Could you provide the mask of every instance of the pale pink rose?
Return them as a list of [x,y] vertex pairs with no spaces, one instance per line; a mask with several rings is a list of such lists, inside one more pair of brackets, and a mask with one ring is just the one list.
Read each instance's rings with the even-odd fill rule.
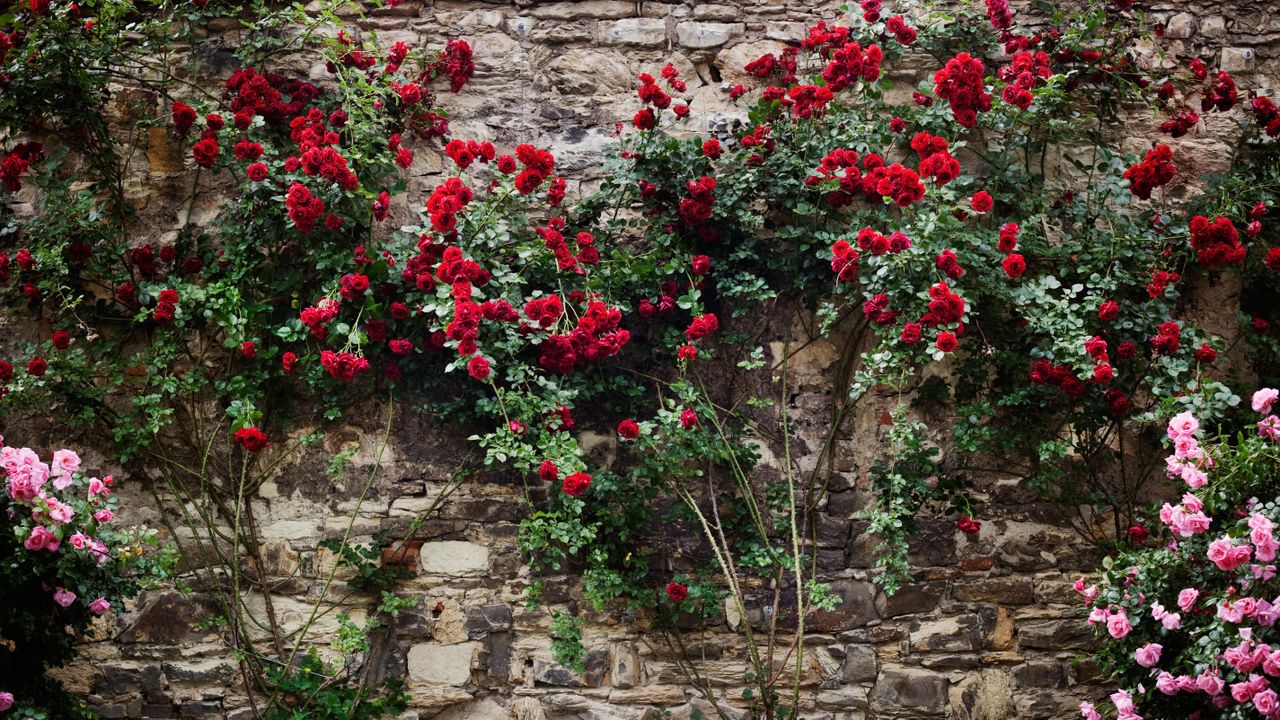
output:
[[89,480],[88,493],[90,497],[101,494],[104,494],[108,492],[107,486],[99,478],[93,478]]
[[1251,566],[1250,570],[1254,577],[1265,582],[1270,580],[1276,577],[1276,565],[1263,565],[1255,564]]
[[63,608],[70,606],[76,598],[76,594],[59,586],[53,596],[54,601]]
[[1156,686],[1159,691],[1166,695],[1174,695],[1178,693],[1180,689],[1177,678],[1166,671],[1161,671],[1157,679]]
[[1254,411],[1263,414],[1269,414],[1273,403],[1280,397],[1280,390],[1269,388],[1263,388],[1256,391],[1252,397],[1251,406]]
[[1165,629],[1170,631],[1179,629],[1180,627],[1181,616],[1177,613],[1168,613],[1163,617],[1159,619]]
[[1193,435],[1197,432],[1200,426],[1198,421],[1190,411],[1186,411],[1173,417],[1169,422],[1167,430],[1167,434],[1171,440],[1175,440],[1179,437],[1183,437]]
[[69,541],[72,546],[77,549],[84,549],[90,544],[90,539],[81,532],[77,532],[70,537]]
[[1180,609],[1184,612],[1188,612],[1195,603],[1200,594],[1199,590],[1192,588],[1184,588],[1179,593],[1177,603]]
[[1221,694],[1225,686],[1224,682],[1217,674],[1210,674],[1207,670],[1197,678],[1197,687],[1202,691],[1209,695],[1214,696]]
[[74,473],[79,471],[81,464],[81,459],[74,451],[63,449],[54,452],[51,474],[54,486],[59,492],[72,483]]
[[1107,630],[1113,638],[1123,638],[1131,632],[1132,628],[1125,611],[1121,608],[1117,613],[1109,615],[1106,621]]
[[61,502],[54,498],[47,498],[46,502],[49,508],[49,514],[50,518],[59,524],[65,524],[71,521],[75,516],[74,509],[69,505]]
[[1131,694],[1122,690],[1120,690],[1110,695],[1110,699],[1117,709],[1120,714],[1132,714],[1134,711],[1134,705],[1132,699]]
[[1183,458],[1188,458],[1193,456],[1200,448],[1197,439],[1193,436],[1179,436],[1174,442],[1174,449],[1177,456]]
[[1106,622],[1108,617],[1106,612],[1103,608],[1095,607],[1091,610],[1091,612],[1087,620],[1090,625],[1097,622]]
[[1252,552],[1248,546],[1234,546],[1229,537],[1224,537],[1210,543],[1207,553],[1208,558],[1221,570],[1228,572],[1234,570],[1247,562]]
[[105,509],[95,512],[93,516],[98,523],[108,523],[113,519],[114,515],[110,509]]
[[1086,604],[1090,604],[1094,602],[1101,592],[1096,586],[1091,585],[1083,591],[1083,598]]
[[1270,415],[1257,423],[1257,431],[1259,436],[1274,442],[1280,442],[1280,418],[1274,415]]
[[1203,487],[1208,484],[1208,475],[1202,470],[1192,465],[1185,465],[1181,473],[1181,477],[1187,485],[1193,489],[1197,489]]
[[1203,510],[1203,504],[1202,500],[1192,493],[1188,492],[1183,494],[1182,503],[1188,512],[1195,513],[1199,512]]
[[[0,691],[0,712],[10,709],[14,703],[14,696],[8,692]],[[0,438],[0,442],[2,442],[2,438]]]
[[1225,600],[1218,605],[1216,617],[1222,621],[1238,624],[1243,620],[1244,616],[1243,608],[1238,603],[1227,600]]
[[89,603],[88,607],[90,611],[97,615],[104,615],[110,608],[110,604],[104,597],[100,597]]
[[1147,668],[1154,667],[1159,661],[1163,649],[1162,645],[1155,643],[1148,643],[1134,651],[1134,656],[1135,662],[1141,666]]
[[1083,720],[1101,720],[1101,716],[1097,711],[1094,705],[1088,702],[1081,702],[1079,706],[1079,711]]

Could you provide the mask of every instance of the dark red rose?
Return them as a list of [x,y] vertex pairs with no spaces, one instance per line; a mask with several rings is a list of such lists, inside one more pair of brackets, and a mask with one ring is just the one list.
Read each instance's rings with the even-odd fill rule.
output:
[[682,602],[687,598],[688,590],[685,585],[672,581],[666,586],[665,591],[669,599],[673,602],[678,603]]
[[248,452],[258,452],[264,449],[269,443],[268,439],[265,433],[258,428],[250,426],[237,430],[234,436],[234,442],[240,445]]

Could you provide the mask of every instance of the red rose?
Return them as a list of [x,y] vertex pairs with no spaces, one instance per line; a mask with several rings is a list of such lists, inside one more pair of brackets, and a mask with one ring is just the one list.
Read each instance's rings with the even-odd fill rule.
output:
[[710,269],[710,260],[708,256],[704,255],[698,255],[691,258],[691,270],[696,275],[704,275],[708,273]]
[[723,149],[719,141],[713,138],[705,142],[702,147],[703,154],[710,159],[717,159],[722,155]]
[[41,357],[35,357],[28,363],[28,373],[33,376],[40,376],[44,375],[47,369],[47,363],[45,359]]
[[937,335],[936,344],[937,349],[945,353],[951,352],[955,350],[958,344],[956,337],[953,333],[947,332],[942,332]]
[[52,339],[52,343],[55,348],[62,350],[68,348],[70,344],[71,338],[68,332],[61,330],[53,332]]
[[249,180],[255,182],[259,182],[265,180],[268,174],[268,169],[265,164],[258,162],[249,165],[246,169],[246,175]]
[[1251,328],[1256,335],[1266,335],[1270,329],[1270,322],[1264,318],[1258,317],[1254,317],[1251,322]]
[[1135,545],[1139,545],[1143,543],[1149,538],[1150,534],[1146,528],[1139,524],[1135,524],[1127,530],[1127,536],[1130,543]]
[[0,361],[0,382],[6,382],[12,379],[13,375],[13,365],[7,361]]
[[665,591],[667,595],[672,602],[678,603],[682,602],[686,599],[688,592],[687,586],[673,581],[666,586]]
[[205,138],[196,143],[192,151],[193,157],[197,165],[204,168],[211,168],[213,165],[220,151],[219,145],[215,139],[211,138]]
[[264,449],[269,443],[268,439],[265,433],[258,428],[250,426],[236,431],[234,435],[234,442],[240,445],[248,452],[258,452]]
[[1097,383],[1110,383],[1114,378],[1114,372],[1112,366],[1106,363],[1100,363],[1095,366],[1092,380]]
[[1121,359],[1131,359],[1136,356],[1137,348],[1136,344],[1130,341],[1125,341],[1118,344],[1117,349],[1117,353]]
[[686,408],[681,412],[679,420],[683,429],[690,429],[698,425],[699,419],[695,411],[689,408]]
[[468,372],[474,379],[482,381],[487,379],[490,375],[491,371],[490,365],[488,360],[482,356],[476,355],[468,362],[467,367]]
[[286,374],[290,374],[297,362],[298,358],[296,354],[292,352],[285,352],[282,356],[281,360],[283,369]]
[[1026,263],[1024,257],[1020,254],[1016,254],[1007,255],[1002,262],[1002,267],[1007,276],[1011,278],[1017,278],[1024,274],[1026,270]]
[[656,118],[651,108],[645,108],[638,111],[633,118],[633,123],[636,128],[642,130],[650,130],[654,128],[656,123]]
[[617,432],[620,437],[630,440],[638,438],[639,432],[639,428],[637,423],[632,419],[625,419],[618,424],[617,428]]
[[904,344],[911,345],[919,341],[922,337],[922,331],[920,323],[909,322],[904,324],[901,334],[901,340]]
[[256,344],[251,341],[246,341],[242,343],[240,350],[241,354],[245,359],[252,360],[257,358]]
[[1194,353],[1195,358],[1199,363],[1208,365],[1214,363],[1218,356],[1217,352],[1207,344],[1202,344]]
[[195,110],[184,103],[176,100],[172,107],[172,117],[176,132],[180,135],[185,135],[190,129],[197,118]]
[[559,475],[558,467],[550,460],[545,460],[540,464],[538,471],[539,479],[544,482],[553,482],[558,479]]
[[956,521],[957,528],[966,534],[971,535],[976,535],[980,532],[981,526],[981,522],[976,520],[969,516],[965,516]]
[[1097,315],[1101,321],[1108,322],[1114,321],[1119,315],[1120,307],[1118,303],[1111,300],[1107,300],[1100,304]]
[[691,361],[696,360],[698,352],[696,347],[691,345],[684,345],[679,348],[677,355],[678,359]]
[[971,208],[976,212],[981,213],[985,213],[991,211],[993,204],[992,196],[986,190],[975,193],[972,197],[970,204]]
[[565,477],[562,484],[562,491],[566,494],[575,497],[582,495],[590,486],[591,482],[591,477],[588,473],[578,472]]

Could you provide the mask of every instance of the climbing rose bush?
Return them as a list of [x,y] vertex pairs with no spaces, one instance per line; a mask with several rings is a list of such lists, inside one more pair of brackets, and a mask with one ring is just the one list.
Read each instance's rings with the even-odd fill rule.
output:
[[[1101,657],[1121,687],[1109,697],[1117,718],[1280,718],[1280,584],[1277,580],[1277,523],[1280,519],[1280,421],[1277,389],[1263,388],[1253,394],[1247,427],[1237,435],[1215,436],[1189,411],[1170,419],[1166,434],[1171,451],[1166,460],[1168,478],[1183,491],[1180,499],[1161,505],[1155,532],[1130,537],[1133,548],[1107,560],[1102,578],[1094,584],[1082,578],[1075,585],[1089,610],[1088,621],[1105,640]],[[1087,720],[1098,720],[1103,713],[1094,703],[1082,702],[1081,715]]]
[[0,645],[0,711],[14,705],[22,712],[33,712],[36,707],[71,713],[69,700],[43,678],[43,670],[61,664],[73,655],[74,632],[83,632],[94,618],[120,611],[123,601],[137,593],[140,582],[160,579],[168,573],[162,556],[148,552],[158,544],[155,532],[146,529],[117,527],[118,498],[114,495],[115,483],[111,475],[92,476],[84,468],[76,451],[61,448],[45,459],[30,448],[9,446],[0,438],[0,603],[6,610],[0,617],[0,634],[7,642]]

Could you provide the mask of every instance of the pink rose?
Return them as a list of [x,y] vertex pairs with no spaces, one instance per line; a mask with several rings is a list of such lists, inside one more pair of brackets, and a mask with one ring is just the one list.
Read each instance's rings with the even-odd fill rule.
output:
[[1274,442],[1280,442],[1280,418],[1274,415],[1270,415],[1257,423],[1258,433],[1259,436]]
[[32,551],[47,550],[51,552],[56,552],[60,544],[56,535],[41,525],[37,525],[33,529],[31,533],[24,542],[24,548]]
[[99,597],[91,602],[87,608],[96,615],[104,615],[110,608],[110,604],[104,597]]
[[61,502],[54,498],[50,497],[45,500],[49,508],[49,515],[52,520],[59,524],[65,524],[71,521],[75,517],[74,509],[69,505]]
[[1175,454],[1179,457],[1186,458],[1193,456],[1199,449],[1199,445],[1197,439],[1193,436],[1180,436],[1174,440],[1174,446]]
[[1183,494],[1182,504],[1188,512],[1195,513],[1200,512],[1203,508],[1203,502],[1195,495],[1189,492]]
[[1272,715],[1280,705],[1278,701],[1277,693],[1273,690],[1267,689],[1256,694],[1253,698],[1253,702],[1258,711],[1264,715]]
[[1269,414],[1273,403],[1280,397],[1280,390],[1269,388],[1261,388],[1253,394],[1251,405],[1253,410],[1261,414]]
[[1134,651],[1134,660],[1141,666],[1147,668],[1154,667],[1159,661],[1162,651],[1162,645],[1155,643],[1148,643]]
[[1193,465],[1187,465],[1183,467],[1181,474],[1182,479],[1193,489],[1197,489],[1205,486],[1208,482],[1208,476],[1204,471]]
[[88,537],[81,532],[77,532],[69,538],[69,541],[72,546],[77,549],[83,549],[87,547],[90,541]]
[[1122,690],[1120,690],[1109,696],[1111,700],[1121,715],[1132,714],[1134,710],[1134,705],[1132,699],[1131,694]]
[[74,451],[64,449],[54,452],[51,475],[55,489],[61,491],[71,484],[74,473],[80,469],[81,459]]
[[[0,691],[0,711],[5,711],[11,708],[14,703],[14,696],[8,692]],[[3,438],[0,438],[0,442],[2,442]]]
[[1081,717],[1085,720],[1101,720],[1101,716],[1097,711],[1094,705],[1088,702],[1081,702],[1079,706],[1079,710]]
[[1217,674],[1209,674],[1207,671],[1198,677],[1196,683],[1198,688],[1207,694],[1214,696],[1221,694],[1225,686],[1224,682]]
[[89,483],[88,493],[90,497],[101,494],[105,494],[107,491],[107,487],[99,478],[92,478]]
[[1167,432],[1168,436],[1171,440],[1175,440],[1179,437],[1190,436],[1195,434],[1199,428],[1199,422],[1190,411],[1186,411],[1173,417],[1168,424]]
[[1200,594],[1199,590],[1191,588],[1185,588],[1179,592],[1177,603],[1180,609],[1187,613],[1195,603]]
[[1162,671],[1157,678],[1156,686],[1159,691],[1166,695],[1176,695],[1180,690],[1177,678],[1166,671]]
[[62,607],[65,608],[72,604],[76,598],[75,593],[67,590],[59,586],[54,593],[53,598],[56,603]]
[[1131,632],[1132,628],[1125,611],[1121,608],[1117,613],[1109,615],[1106,621],[1107,630],[1113,638],[1123,638]]
[[110,509],[104,509],[97,512],[93,516],[98,523],[108,523],[113,519],[114,515]]
[[1208,558],[1221,570],[1228,572],[1234,570],[1247,562],[1252,552],[1248,546],[1234,546],[1229,537],[1223,537],[1210,543],[1207,554]]

